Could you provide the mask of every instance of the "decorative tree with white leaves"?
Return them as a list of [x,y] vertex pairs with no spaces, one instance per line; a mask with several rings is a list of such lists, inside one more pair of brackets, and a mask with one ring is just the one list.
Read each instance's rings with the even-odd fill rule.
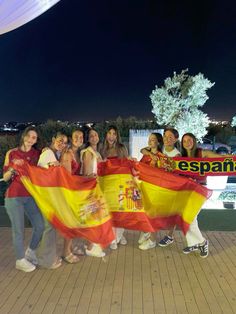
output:
[[155,114],[156,122],[160,125],[175,127],[179,132],[181,137],[186,132],[192,132],[200,142],[207,132],[206,128],[209,126],[209,117],[199,109],[203,106],[209,97],[207,96],[206,91],[216,84],[211,82],[200,73],[194,76],[190,76],[187,72],[189,70],[183,70],[179,75],[175,71],[172,78],[168,77],[164,82],[164,86],[160,87],[157,86],[150,96],[153,108],[152,112]]
[[232,119],[231,125],[232,127],[236,127],[236,117],[235,115]]

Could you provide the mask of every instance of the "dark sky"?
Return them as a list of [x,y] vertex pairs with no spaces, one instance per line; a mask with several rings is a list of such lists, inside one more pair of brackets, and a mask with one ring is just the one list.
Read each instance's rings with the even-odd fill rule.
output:
[[230,119],[236,114],[236,94],[235,90],[236,76],[236,13],[234,1],[204,0],[193,1],[187,0],[178,1],[144,0],[61,0],[59,3],[31,22],[13,31],[0,36],[0,101],[1,111],[0,122],[11,121],[43,121],[50,118],[70,121],[111,119],[120,115],[124,117],[133,116],[148,118],[153,116],[151,112],[152,107],[149,96],[156,85],[161,86],[165,78],[172,75],[174,71],[179,72],[187,67],[191,76],[201,72],[209,79],[217,84],[208,92],[210,98],[203,109],[211,118]]

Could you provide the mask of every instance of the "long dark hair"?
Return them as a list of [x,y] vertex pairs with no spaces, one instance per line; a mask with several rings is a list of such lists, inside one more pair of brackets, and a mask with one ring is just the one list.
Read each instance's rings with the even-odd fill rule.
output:
[[156,132],[152,132],[151,135],[154,135],[156,138],[158,143],[157,148],[158,151],[161,152],[162,152],[163,144],[163,138],[161,133]]
[[[84,133],[84,141],[85,145],[84,143],[84,148],[86,148],[90,146],[89,139],[89,135],[91,131],[95,131],[98,135],[99,136],[98,131],[94,128],[87,128],[85,132]],[[99,137],[99,141],[97,145],[97,147],[99,147],[100,141],[100,137]]]
[[106,140],[107,135],[110,130],[114,130],[116,135],[116,142],[114,143],[114,147],[117,152],[117,156],[121,158],[122,157],[127,157],[128,155],[128,153],[126,147],[122,143],[120,134],[118,129],[115,125],[110,125],[107,129],[104,138],[103,146],[101,150],[101,155],[105,158],[107,157],[107,153],[109,149],[109,145],[107,139]]
[[[194,134],[190,133],[186,133],[182,136],[181,143],[181,155],[184,157],[197,157],[198,153],[197,142],[197,140]],[[185,136],[188,136],[192,138],[193,140],[193,148],[191,150],[191,154],[192,155],[188,156],[187,151],[184,147],[183,144],[183,140]]]

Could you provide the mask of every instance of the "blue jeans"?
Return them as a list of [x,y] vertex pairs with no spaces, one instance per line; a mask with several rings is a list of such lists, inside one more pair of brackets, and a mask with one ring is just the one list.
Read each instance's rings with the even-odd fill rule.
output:
[[15,197],[13,198],[5,198],[5,206],[6,210],[11,222],[12,230],[13,244],[15,252],[16,259],[20,259],[24,258],[25,254],[24,245],[24,214],[26,214],[30,221],[32,226],[32,235],[31,240],[29,246],[30,249],[35,250],[38,246],[42,236],[44,229],[44,221],[42,216],[33,198],[31,197]]
[[37,257],[39,266],[46,268],[50,268],[56,261],[58,257],[57,254],[56,235],[56,231],[50,223],[45,219],[44,221],[45,227],[42,238],[36,252]]

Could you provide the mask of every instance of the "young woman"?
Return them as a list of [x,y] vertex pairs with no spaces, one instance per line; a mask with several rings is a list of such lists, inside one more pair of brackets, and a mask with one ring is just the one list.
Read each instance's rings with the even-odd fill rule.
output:
[[[163,143],[162,152],[165,156],[170,157],[180,156],[180,151],[175,147],[178,146],[179,137],[179,134],[177,130],[173,128],[167,128],[164,130],[163,139]],[[152,234],[152,238],[147,238],[149,236],[146,234],[144,234],[144,237],[139,239],[139,244],[140,242],[139,248],[143,250],[147,250],[155,247],[156,245],[156,241],[153,235]],[[172,243],[173,241],[173,234],[175,227],[174,228],[170,230],[169,234],[164,237],[159,243],[160,246],[167,246],[167,245]],[[168,171],[168,164],[166,165],[160,165],[161,167],[165,167]],[[147,155],[147,152],[143,151],[144,154]],[[143,240],[146,238],[144,242]]]
[[[208,241],[202,235],[200,230],[198,226],[197,217],[192,222],[186,235],[187,247],[183,249],[183,253],[187,254],[199,250],[200,252],[200,257],[205,258],[208,256]],[[205,150],[200,149],[202,148],[197,148],[197,144],[196,137],[191,133],[187,133],[183,135],[181,142],[181,151],[183,157],[219,157],[219,155],[211,151]],[[166,246],[173,243],[174,239],[173,235],[175,228],[170,231],[169,235],[164,238],[159,244],[161,246]],[[201,184],[205,184],[205,178],[197,178],[197,182]]]
[[74,130],[72,134],[71,141],[71,145],[69,149],[65,151],[64,152],[61,157],[60,160],[61,165],[65,167],[69,172],[75,175],[79,175],[80,173],[81,162],[80,159],[80,153],[81,149],[83,146],[83,137],[84,139],[83,132],[80,130]]
[[[71,147],[63,152],[61,157],[60,160],[60,164],[68,170],[71,174],[75,175],[79,175],[81,163],[80,162],[80,152],[81,148],[83,145],[83,132],[80,130],[76,130],[72,132],[71,143]],[[72,248],[72,239],[66,239],[65,237],[64,243],[63,256],[63,260],[67,262],[68,263],[75,263],[79,261],[79,259],[75,254],[84,255],[83,254],[83,252],[77,247]],[[75,253],[74,255],[73,252]]]
[[[163,138],[161,134],[159,133],[151,133],[148,140],[148,147],[141,149],[141,154],[142,152],[143,156],[140,162],[148,164],[153,167],[160,167],[160,163],[159,161],[160,156],[164,156],[162,152],[163,144]],[[141,232],[138,242],[139,244],[139,248],[143,250],[144,250],[156,247],[155,235],[147,232]]]
[[[97,173],[97,166],[98,162],[102,161],[102,158],[98,150],[99,137],[97,132],[93,129],[89,129],[87,136],[88,138],[86,146],[86,148],[81,151],[81,173],[83,176],[92,177],[96,177]],[[86,253],[88,256],[103,257],[105,256],[105,252],[103,252],[100,246],[100,245],[94,243],[90,243],[88,247],[86,249]]]
[[128,157],[128,153],[127,149],[124,144],[121,143],[121,138],[117,127],[112,125],[110,126],[109,126],[106,132],[104,142],[101,150],[101,154],[103,158],[103,159],[112,158],[126,158]]
[[[50,223],[45,219],[45,229],[43,235],[42,240],[38,249],[37,253],[39,264],[42,267],[50,269],[55,269],[61,266],[61,258],[57,257],[56,242],[56,231]],[[66,135],[59,133],[57,133],[55,137],[52,138],[52,142],[49,148],[44,149],[40,157],[37,165],[46,168],[53,166],[60,166],[60,158],[63,151],[67,146],[67,142],[68,140]],[[78,260],[72,260],[72,262],[77,262]],[[75,258],[76,259],[76,255]]]
[[211,158],[225,156],[229,156],[233,157],[230,155],[221,155],[209,150],[205,150],[197,147],[197,141],[195,136],[191,133],[185,133],[182,138],[181,143],[181,147],[182,157],[198,157],[207,158],[207,157]]
[[[43,218],[34,200],[23,186],[19,177],[13,168],[16,165],[22,165],[26,162],[32,165],[37,165],[40,152],[34,148],[37,141],[38,135],[36,129],[33,127],[27,127],[22,134],[19,146],[7,152],[4,165],[4,176],[3,174],[4,181],[11,181],[11,182],[6,192],[5,205],[6,210],[11,222],[13,242],[16,258],[16,268],[26,272],[30,272],[34,270],[35,266],[38,262],[35,252],[41,239],[44,229],[44,223]],[[24,214],[26,214],[30,221],[33,229],[31,240],[26,252],[24,250]]]
[[180,148],[179,139],[179,134],[177,130],[173,128],[167,128],[164,130],[163,139],[163,148],[162,150],[163,154],[169,157],[173,157],[180,156],[181,154],[179,148]]
[[154,133],[151,133],[148,140],[148,147],[141,149],[141,152],[143,155],[142,159],[139,161],[148,164],[154,167],[159,167],[158,162],[160,154],[163,156],[162,152],[163,144],[163,138],[161,134],[159,133]]
[[[187,254],[196,251],[200,250],[200,257],[204,258],[208,256],[208,241],[202,235],[199,229],[198,225],[197,216],[190,226],[188,231],[186,235],[187,247],[183,249],[183,253]],[[183,135],[181,142],[181,149],[183,157],[203,157],[203,158],[207,157],[212,158],[222,156],[214,152],[207,150],[202,149],[197,147],[197,141],[195,136],[191,133],[187,133]],[[192,178],[200,184],[206,184],[206,180],[205,177]]]
[[[101,152],[103,159],[120,158],[127,158],[128,156],[128,152],[125,146],[121,142],[121,140],[119,132],[117,128],[118,127],[111,125],[113,126],[109,126],[105,135],[105,138]],[[114,228],[114,232],[116,236],[116,239],[111,243],[110,248],[114,250],[117,249],[117,244],[126,245],[127,241],[123,234],[124,232],[124,228]]]

